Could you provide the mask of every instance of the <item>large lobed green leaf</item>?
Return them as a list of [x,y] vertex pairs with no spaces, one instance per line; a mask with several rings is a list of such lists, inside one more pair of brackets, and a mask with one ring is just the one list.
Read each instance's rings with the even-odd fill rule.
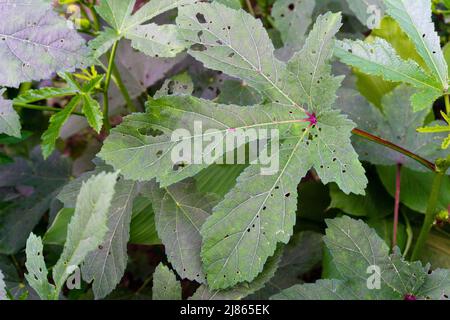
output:
[[[205,271],[208,275],[208,284],[212,290],[227,288],[241,282],[251,282],[262,270],[266,261],[274,252],[278,242],[288,242],[295,220],[297,185],[310,168],[314,167],[324,183],[335,181],[344,192],[362,193],[367,182],[364,171],[350,142],[350,137],[354,124],[332,108],[341,79],[331,76],[330,60],[333,50],[333,37],[341,25],[340,14],[327,14],[319,17],[307,40],[302,52],[293,57],[287,66],[273,57],[273,47],[261,23],[242,11],[237,11],[216,3],[210,4],[200,3],[181,8],[178,20],[182,38],[192,43],[191,53],[208,66],[239,77],[264,94],[271,103],[260,106],[246,107],[223,105],[187,96],[172,96],[149,101],[145,114],[135,114],[125,118],[124,123],[113,130],[111,135],[106,141],[100,156],[116,169],[120,169],[128,179],[149,180],[155,177],[165,187],[197,173],[208,165],[196,165],[186,162],[182,166],[174,165],[170,156],[172,151],[181,140],[171,141],[171,134],[178,128],[186,129],[191,133],[182,140],[191,142],[200,137],[207,140],[203,148],[209,145],[211,133],[194,133],[194,122],[202,121],[203,130],[212,129],[216,132],[230,137],[235,130],[253,128],[278,129],[282,140],[279,150],[270,156],[280,158],[280,170],[269,176],[261,175],[261,165],[252,165],[245,170],[236,186],[216,208],[202,228],[203,241],[202,256]],[[313,113],[317,118],[317,125],[309,124],[305,118]],[[254,41],[236,41],[246,36]],[[277,82],[270,78],[270,74],[276,74]],[[214,160],[220,159],[224,153],[218,153]]]

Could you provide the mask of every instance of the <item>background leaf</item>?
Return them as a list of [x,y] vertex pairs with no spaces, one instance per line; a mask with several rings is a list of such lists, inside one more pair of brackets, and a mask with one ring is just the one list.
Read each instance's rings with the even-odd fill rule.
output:
[[176,276],[169,268],[165,266],[161,263],[157,267],[153,276],[153,288],[152,290],[153,294],[152,296],[153,300],[181,300],[181,287],[180,283],[176,280]]
[[88,51],[82,38],[73,27],[69,27],[67,21],[54,12],[51,6],[40,1],[22,0],[12,0],[0,3],[0,10],[4,18],[0,24],[0,60],[0,67],[3,71],[0,76],[0,85],[12,87],[18,87],[20,83],[33,80],[49,79],[54,72],[71,71],[87,62]]

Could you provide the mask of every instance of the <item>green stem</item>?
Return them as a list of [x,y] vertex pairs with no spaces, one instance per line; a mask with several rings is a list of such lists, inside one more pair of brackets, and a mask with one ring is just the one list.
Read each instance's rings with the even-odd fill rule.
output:
[[30,82],[25,82],[20,85],[19,91],[19,95],[24,93],[31,89],[32,87],[32,83]]
[[[42,106],[29,104],[17,102],[13,102],[13,105],[16,107],[34,110],[43,111],[58,112],[60,112],[64,109],[51,107],[46,106]],[[80,116],[84,116],[82,113],[74,112],[72,114]]]
[[423,224],[417,241],[412,254],[412,261],[418,260],[426,243],[427,238],[435,220],[436,214],[436,209],[438,202],[442,183],[446,172],[437,172],[435,175],[432,186],[431,192],[428,203]]
[[351,132],[358,136],[368,140],[384,146],[400,153],[416,161],[421,164],[428,169],[434,172],[438,171],[435,164],[410,151],[403,148],[391,142],[381,138],[359,129],[355,129]]
[[251,4],[251,0],[246,0],[246,4],[249,12],[251,15],[255,17],[255,14],[252,3]]
[[116,54],[118,45],[118,41],[115,41],[112,48],[110,53],[108,66],[106,74],[104,87],[103,91],[104,105],[103,111],[104,115],[104,126],[107,134],[108,134],[110,129],[109,114],[109,95],[108,95],[111,78]]
[[447,93],[444,97],[445,101],[446,113],[449,117],[450,115],[450,95],[448,94]]
[[137,112],[137,109],[132,100],[126,87],[123,82],[122,78],[115,64],[113,64],[113,81],[115,82],[123,96],[126,102],[128,109],[132,112]]
[[407,238],[405,249],[403,255],[406,258],[410,250],[413,239],[413,233],[411,225],[407,215],[402,211],[402,214],[405,221],[406,226],[406,230]]

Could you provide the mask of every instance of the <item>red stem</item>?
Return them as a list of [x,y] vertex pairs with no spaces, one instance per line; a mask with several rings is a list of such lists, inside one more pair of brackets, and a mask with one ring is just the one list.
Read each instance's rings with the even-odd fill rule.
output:
[[401,164],[397,164],[396,173],[396,181],[395,202],[394,214],[393,235],[393,240],[392,247],[394,248],[397,244],[398,223],[399,217],[400,196],[401,186],[401,170],[402,166]]
[[389,148],[398,152],[418,162],[431,171],[436,172],[437,170],[435,164],[410,151],[382,138],[375,136],[369,133],[359,129],[352,129],[352,133],[358,136],[371,141]]

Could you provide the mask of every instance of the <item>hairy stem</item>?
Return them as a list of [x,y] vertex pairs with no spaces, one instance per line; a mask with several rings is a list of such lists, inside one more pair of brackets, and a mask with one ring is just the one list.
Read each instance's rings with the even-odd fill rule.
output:
[[[41,111],[60,112],[64,110],[60,108],[49,107],[47,106],[42,106],[29,104],[17,102],[13,102],[13,104],[15,107],[28,109]],[[84,116],[82,113],[74,112],[72,114],[85,117]]]
[[391,142],[381,138],[359,129],[353,129],[352,133],[360,137],[376,143],[384,146],[400,153],[416,161],[424,166],[431,171],[436,172],[436,165],[424,158]]
[[104,118],[104,125],[106,133],[108,134],[110,129],[109,114],[109,87],[111,82],[111,78],[116,54],[118,45],[118,41],[115,41],[112,47],[109,57],[109,61],[107,70],[105,78],[105,82],[103,92],[103,100],[104,106],[103,110]]
[[445,176],[445,172],[436,172],[435,176],[433,181],[431,193],[429,198],[425,216],[423,224],[417,241],[412,254],[412,262],[419,259],[426,242],[429,233],[432,227],[435,220],[436,214],[436,209],[444,176]]
[[113,74],[114,80],[126,102],[128,108],[130,112],[135,112],[138,110],[137,109],[132,100],[126,87],[123,82],[122,78],[114,62],[113,65]]
[[401,164],[397,164],[396,173],[396,182],[395,201],[394,212],[393,233],[393,237],[392,248],[394,248],[397,244],[398,225],[399,217],[400,196],[401,186],[401,170],[402,166]]

